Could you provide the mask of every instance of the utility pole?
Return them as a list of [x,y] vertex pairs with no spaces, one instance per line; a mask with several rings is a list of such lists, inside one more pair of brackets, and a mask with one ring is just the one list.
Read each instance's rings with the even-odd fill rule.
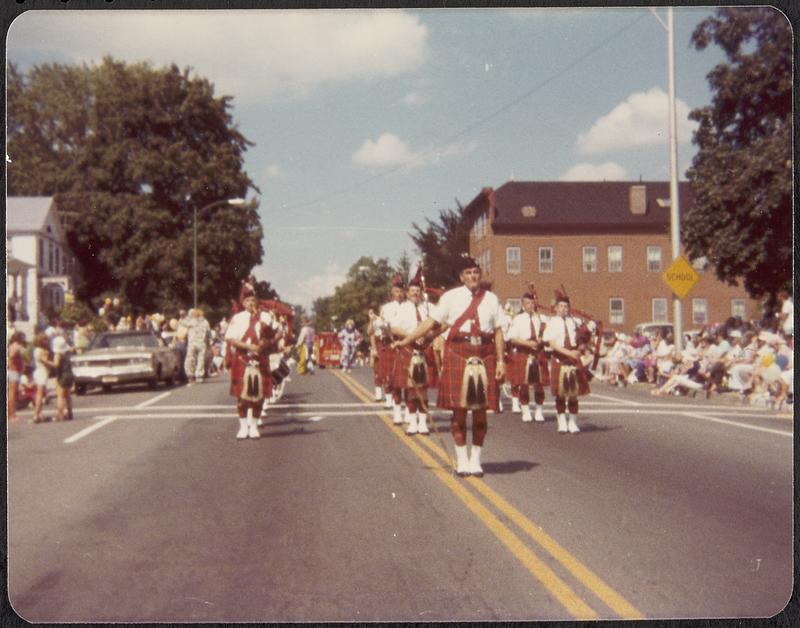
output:
[[[668,56],[669,144],[670,166],[670,221],[672,260],[676,260],[681,254],[679,193],[678,182],[677,139],[677,125],[674,56],[674,32],[673,7],[667,7],[667,24],[664,24],[654,8],[650,9],[656,18],[666,30],[668,43]],[[682,316],[682,307],[681,300],[673,292],[673,315],[675,350],[680,355],[683,347]]]

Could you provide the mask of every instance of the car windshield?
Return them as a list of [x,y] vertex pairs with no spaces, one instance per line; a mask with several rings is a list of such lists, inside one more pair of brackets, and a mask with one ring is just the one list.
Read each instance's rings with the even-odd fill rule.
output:
[[141,334],[99,334],[93,341],[89,348],[92,349],[105,349],[128,348],[132,347],[141,348],[157,348],[159,345],[157,338],[151,334],[143,333]]

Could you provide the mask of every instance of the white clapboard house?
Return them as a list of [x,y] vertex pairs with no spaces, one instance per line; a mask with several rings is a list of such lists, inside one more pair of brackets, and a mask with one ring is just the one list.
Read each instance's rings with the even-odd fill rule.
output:
[[66,294],[72,291],[74,286],[74,274],[77,269],[74,257],[67,244],[63,228],[59,221],[52,197],[7,197],[6,202],[6,255],[7,265],[6,299],[8,321],[13,320],[16,328],[32,334],[36,326],[45,324],[48,316],[58,311],[64,303]]

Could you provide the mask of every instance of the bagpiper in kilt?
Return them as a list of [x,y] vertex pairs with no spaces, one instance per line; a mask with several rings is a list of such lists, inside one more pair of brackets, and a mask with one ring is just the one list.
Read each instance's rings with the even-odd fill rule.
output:
[[402,401],[402,388],[396,389],[393,384],[394,366],[398,351],[390,344],[399,338],[392,335],[391,328],[397,326],[397,318],[405,297],[405,287],[403,279],[398,273],[392,278],[391,291],[391,300],[381,307],[379,317],[382,322],[378,341],[380,366],[382,378],[382,384],[386,394],[385,407],[393,409],[393,423],[398,424],[403,424]]
[[264,399],[270,397],[272,390],[272,381],[270,375],[269,353],[274,344],[279,326],[271,313],[258,311],[258,303],[254,295],[247,295],[242,302],[243,310],[232,317],[227,329],[225,339],[229,343],[232,356],[230,394],[237,398],[237,408],[240,426],[236,438],[259,438],[257,421],[261,414]]
[[543,331],[546,327],[546,320],[536,311],[534,293],[527,292],[521,296],[523,311],[513,318],[508,334],[509,366],[508,375],[513,391],[518,399],[523,422],[533,421],[529,405],[530,399],[529,388],[533,386],[536,408],[535,421],[543,421],[544,388],[549,382],[548,364],[544,352],[544,345],[541,341]]
[[[431,368],[425,353],[431,347],[426,347],[427,342],[419,340],[411,345],[396,349],[392,382],[392,387],[394,391],[403,390],[406,407],[404,419],[408,426],[406,432],[409,435],[429,433],[427,422],[428,405],[427,390],[431,377],[431,371],[435,371],[435,366]],[[407,299],[401,305],[394,323],[391,329],[393,336],[401,339],[416,329],[421,322],[429,317],[429,307],[427,302],[422,300],[422,288],[421,275],[419,271],[407,288]],[[429,358],[434,359],[431,350]]]
[[[449,329],[443,352],[443,362],[439,385],[438,406],[452,410],[451,431],[455,442],[456,458],[456,472],[459,476],[472,475],[483,476],[480,458],[487,430],[487,409],[498,410],[499,383],[505,376],[505,364],[503,360],[504,344],[501,322],[501,309],[497,296],[481,286],[481,268],[474,259],[464,255],[459,269],[462,286],[445,292],[435,307],[431,309],[430,316],[402,340],[392,344],[397,347],[404,347],[438,328]],[[468,455],[466,439],[468,411],[472,411],[472,447]]]
[[[551,317],[542,338],[553,351],[550,366],[550,380],[551,392],[555,398],[558,431],[562,433],[578,433],[577,416],[579,410],[578,397],[590,393],[588,373],[581,361],[577,348],[578,323],[569,313],[570,302],[568,296],[556,290],[555,316]],[[568,409],[569,416],[564,415]]]

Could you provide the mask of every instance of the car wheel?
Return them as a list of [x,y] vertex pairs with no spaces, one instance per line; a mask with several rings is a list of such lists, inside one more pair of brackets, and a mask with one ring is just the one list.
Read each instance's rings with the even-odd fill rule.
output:
[[86,394],[87,390],[87,389],[86,385],[81,384],[77,384],[75,388],[75,391],[78,396],[82,396]]
[[152,379],[147,382],[148,388],[153,389],[157,387],[158,383],[161,378],[161,365],[158,365],[156,376]]
[[110,384],[103,384],[102,387],[103,392],[110,392],[112,388]]

